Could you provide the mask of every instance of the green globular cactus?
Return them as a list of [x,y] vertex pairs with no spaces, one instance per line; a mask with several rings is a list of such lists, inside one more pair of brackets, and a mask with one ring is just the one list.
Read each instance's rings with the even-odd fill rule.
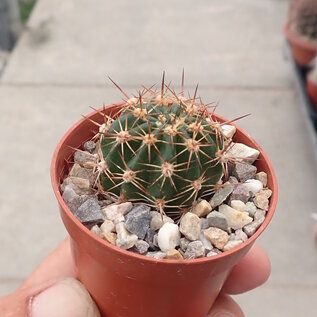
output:
[[195,200],[200,197],[212,193],[216,184],[222,177],[224,168],[221,159],[225,141],[219,123],[213,120],[212,115],[202,103],[197,104],[196,91],[194,97],[187,99],[168,88],[173,93],[167,94],[164,90],[163,82],[161,93],[158,94],[148,88],[137,97],[128,99],[123,105],[117,119],[110,119],[110,124],[104,125],[101,132],[100,145],[104,160],[102,161],[104,173],[100,176],[100,182],[105,192],[118,198],[131,201],[140,201],[174,218],[190,208]]

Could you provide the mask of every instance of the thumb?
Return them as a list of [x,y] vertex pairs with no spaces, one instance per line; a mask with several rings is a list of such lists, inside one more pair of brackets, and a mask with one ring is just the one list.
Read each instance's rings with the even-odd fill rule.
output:
[[68,278],[54,284],[31,299],[30,304],[30,316],[35,317],[101,317],[96,305],[83,285],[77,280],[72,278]]

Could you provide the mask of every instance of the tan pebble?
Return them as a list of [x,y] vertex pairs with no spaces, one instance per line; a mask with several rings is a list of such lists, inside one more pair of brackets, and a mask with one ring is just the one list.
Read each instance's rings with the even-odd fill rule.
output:
[[192,210],[192,213],[196,214],[199,217],[203,217],[210,213],[210,212],[212,209],[211,205],[205,200],[202,200],[194,206]]
[[262,190],[256,194],[253,201],[254,201],[254,203],[257,207],[266,211],[269,209],[269,199],[272,193],[272,191],[268,189],[263,189],[265,190]]
[[102,237],[107,241],[113,245],[116,245],[117,235],[116,233],[110,232],[104,232],[106,233],[102,233]]
[[100,227],[101,232],[104,233],[114,232],[115,231],[115,227],[114,223],[110,220],[106,219]]
[[257,173],[255,176],[256,179],[262,182],[263,186],[266,187],[267,185],[267,175],[266,173],[262,171],[262,172]]
[[191,212],[187,212],[187,213],[183,215],[180,221],[180,225],[179,229],[182,234],[189,240],[194,241],[198,239],[199,239],[201,227],[201,221],[199,217]]
[[228,233],[218,228],[215,227],[211,227],[203,231],[205,236],[213,245],[214,246],[219,249],[223,249],[223,248],[227,243],[229,239],[229,237]]
[[172,250],[170,250],[166,252],[166,259],[182,260],[183,260],[183,256],[182,255],[178,250],[174,249]]

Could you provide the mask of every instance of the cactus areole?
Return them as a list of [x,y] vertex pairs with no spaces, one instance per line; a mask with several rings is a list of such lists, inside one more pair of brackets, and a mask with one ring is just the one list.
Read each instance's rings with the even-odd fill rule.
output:
[[220,124],[214,120],[212,115],[202,103],[197,103],[196,95],[192,98],[187,99],[175,93],[168,94],[163,90],[158,94],[150,89],[136,97],[128,99],[123,105],[116,120],[107,116],[105,124],[100,127],[100,144],[103,157],[103,172],[100,177],[100,182],[105,193],[122,199],[136,202],[140,201],[174,218],[190,208],[195,200],[200,197],[209,195],[214,192],[215,185],[222,177],[224,168],[223,157],[225,138],[222,133]]

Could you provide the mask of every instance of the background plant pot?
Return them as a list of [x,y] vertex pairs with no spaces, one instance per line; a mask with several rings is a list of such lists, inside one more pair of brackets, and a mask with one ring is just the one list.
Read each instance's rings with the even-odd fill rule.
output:
[[310,78],[309,74],[307,75],[306,84],[307,92],[309,96],[312,101],[313,106],[316,110],[317,112],[317,84],[312,80]]
[[293,34],[291,30],[290,29],[290,23],[288,23],[285,28],[284,31],[286,37],[289,41],[291,46],[292,54],[297,64],[301,66],[308,66],[313,59],[316,55],[317,51],[317,44],[312,43],[301,38],[297,35]]
[[[238,127],[235,139],[260,150],[260,156],[256,164],[259,170],[264,171],[268,174],[268,185],[273,191],[267,216],[263,224],[251,238],[236,248],[214,257],[180,261],[172,260],[157,260],[136,254],[113,246],[95,236],[76,219],[63,200],[60,191],[60,183],[69,169],[68,162],[74,151],[71,147],[78,148],[95,133],[96,128],[88,119],[82,119],[67,132],[58,145],[53,156],[51,171],[52,185],[58,201],[62,218],[66,228],[70,235],[72,251],[77,269],[78,278],[86,287],[98,305],[103,316],[112,317],[116,316],[127,317],[205,317],[217,296],[231,269],[248,251],[256,239],[264,230],[272,218],[277,202],[277,182],[271,165],[266,155],[256,143]],[[109,115],[114,116],[119,107],[117,104],[105,108],[105,112]],[[97,122],[102,122],[102,116],[96,111],[87,116]],[[220,121],[225,120],[218,116],[214,116]]]

